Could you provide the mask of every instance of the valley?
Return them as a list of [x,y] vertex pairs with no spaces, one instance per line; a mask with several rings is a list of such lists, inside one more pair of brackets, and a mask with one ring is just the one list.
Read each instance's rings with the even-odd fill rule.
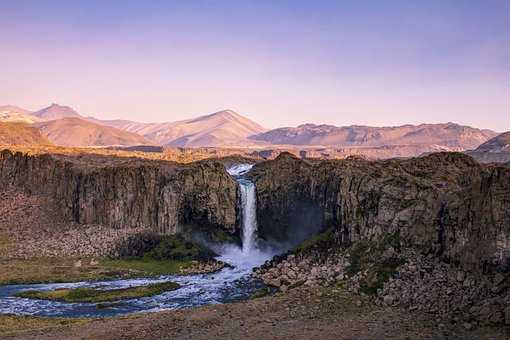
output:
[[[205,155],[196,152],[186,163],[162,158],[163,154],[104,149],[18,146],[3,150],[0,157],[0,180],[2,187],[0,227],[1,241],[0,312],[19,316],[0,316],[9,325],[4,334],[20,338],[41,337],[36,328],[43,324],[45,337],[67,337],[79,330],[98,338],[130,337],[145,334],[168,337],[242,335],[246,327],[257,330],[248,337],[269,332],[277,337],[292,334],[301,339],[315,334],[329,338],[400,334],[439,338],[467,334],[474,339],[490,333],[495,338],[504,338],[510,309],[507,305],[510,282],[507,272],[510,195],[510,168],[504,165],[484,165],[461,153],[436,153],[419,158],[372,161],[353,157],[343,160],[302,159],[286,152],[269,161],[260,157],[230,156],[200,159]],[[50,301],[22,293],[31,290],[47,292],[78,288],[92,291],[133,289],[163,282],[175,282],[181,288],[161,294],[105,304]],[[197,326],[206,322],[211,331],[203,334]],[[98,324],[91,317],[116,316]],[[36,325],[21,332],[18,323]],[[210,319],[219,311],[229,318]],[[122,315],[148,311],[152,313],[135,316]],[[63,325],[58,317],[73,317]],[[399,319],[400,327],[392,326],[391,319]],[[345,326],[344,333],[338,333],[338,323]],[[257,310],[265,310],[264,321],[260,316]],[[27,319],[21,315],[33,315],[38,319]],[[160,328],[172,320],[173,327]],[[439,286],[426,282],[445,282]]]
[[0,96],[0,339],[115,340],[121,339],[346,340],[427,339],[510,340],[510,24],[510,1],[44,1],[6,1],[0,1],[1,27]]

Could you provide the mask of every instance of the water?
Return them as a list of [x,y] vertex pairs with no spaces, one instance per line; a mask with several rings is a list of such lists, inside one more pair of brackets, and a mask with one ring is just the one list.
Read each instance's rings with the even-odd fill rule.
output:
[[[255,187],[253,183],[241,177],[253,167],[248,164],[240,164],[228,169],[229,173],[236,178],[240,185],[243,216],[242,248],[234,245],[225,245],[217,251],[221,254],[217,259],[230,264],[233,268],[225,268],[217,273],[185,276],[163,276],[156,278],[147,278],[109,281],[50,284],[14,285],[0,287],[0,314],[8,313],[22,315],[73,317],[97,317],[121,315],[132,313],[147,312],[195,307],[205,305],[232,302],[246,299],[255,291],[264,285],[250,276],[253,267],[259,266],[276,254],[261,251],[257,248],[256,235],[257,228],[256,219],[256,212]],[[64,288],[91,287],[105,289],[112,289],[143,285],[166,281],[173,281],[180,284],[182,288],[156,296],[121,301],[99,308],[96,304],[84,303],[70,303],[13,297],[15,293],[27,290],[52,290]]]

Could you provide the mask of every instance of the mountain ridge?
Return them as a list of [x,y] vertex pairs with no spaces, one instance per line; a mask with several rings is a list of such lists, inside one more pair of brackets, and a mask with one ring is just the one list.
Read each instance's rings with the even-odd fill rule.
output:
[[38,111],[32,113],[32,115],[42,120],[46,120],[46,121],[59,119],[64,118],[82,118],[82,116],[72,108],[68,106],[59,105],[59,104],[54,103],[49,106]]
[[287,127],[274,129],[258,135],[250,136],[251,140],[267,142],[273,144],[295,145],[338,146],[367,146],[400,145],[435,144],[455,148],[469,149],[475,147],[498,134],[493,131],[485,129],[479,129],[450,122],[446,123],[413,125],[409,124],[399,126],[377,127],[360,125],[338,126],[323,124],[303,124],[296,127]]
[[83,119],[74,117],[68,117],[59,119],[35,123],[33,127],[37,127],[50,141],[57,145],[64,146],[86,147],[121,146],[146,145],[152,144],[142,136],[115,128],[93,123]]
[[[102,146],[107,142],[123,146],[138,144],[145,145],[150,144],[171,147],[207,147],[280,148],[285,147],[298,148],[346,148],[335,155],[353,152],[357,154],[368,153],[371,157],[381,151],[385,158],[389,157],[416,156],[436,150],[453,151],[462,151],[474,149],[497,135],[493,130],[479,129],[450,122],[434,124],[425,123],[416,125],[409,124],[378,127],[362,125],[338,126],[327,124],[306,123],[293,127],[284,127],[268,130],[256,122],[232,110],[227,109],[189,119],[157,123],[146,123],[122,119],[104,120],[89,116],[83,116],[71,107],[54,103],[43,109],[33,112],[14,106],[0,106],[0,121],[14,120],[32,124],[36,127],[43,129],[56,144],[71,146]],[[76,135],[56,130],[73,127]],[[56,121],[69,118],[80,119],[72,123],[68,120],[56,123]],[[104,138],[99,137],[100,129],[106,134]],[[361,148],[352,152],[352,148]],[[326,155],[330,152],[320,152]],[[67,140],[61,138],[65,135]]]
[[40,130],[28,124],[20,122],[0,122],[0,145],[52,145],[48,138],[42,134]]

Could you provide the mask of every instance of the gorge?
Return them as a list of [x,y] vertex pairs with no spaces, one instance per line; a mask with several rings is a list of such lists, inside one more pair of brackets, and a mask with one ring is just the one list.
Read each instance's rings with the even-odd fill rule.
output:
[[[304,160],[285,153],[270,161],[245,163],[241,158],[212,159],[186,164],[122,156],[15,151],[3,150],[0,159],[0,182],[5,186],[20,188],[33,195],[42,195],[54,201],[61,214],[78,225],[95,224],[120,231],[138,227],[130,237],[136,238],[140,230],[161,235],[179,234],[194,237],[219,254],[218,259],[231,265],[215,273],[186,276],[165,275],[155,278],[126,279],[107,281],[11,286],[1,287],[0,310],[5,313],[58,316],[103,316],[164,309],[174,309],[246,299],[264,285],[259,279],[283,292],[304,285],[357,284],[355,291],[361,295],[368,291],[380,300],[395,289],[384,286],[400,278],[399,271],[417,261],[415,256],[425,256],[427,260],[447,265],[446,274],[462,272],[463,283],[468,282],[470,288],[485,287],[479,296],[485,300],[474,300],[461,306],[477,306],[488,299],[507,301],[510,212],[510,168],[505,165],[484,165],[461,153],[437,153],[418,158],[398,160],[372,161],[352,157],[344,160]],[[182,285],[180,289],[152,297],[130,300],[101,309],[89,304],[70,304],[12,297],[15,293],[28,289],[50,290],[69,287],[99,287],[110,289],[157,282],[170,280]],[[354,252],[361,245],[382,259],[394,261],[374,287],[364,284],[371,269],[380,265],[375,258],[354,268]],[[487,305],[496,324],[504,323],[506,302]],[[108,256],[119,256],[118,249],[125,246],[126,237],[116,239],[119,247],[93,245],[109,251]],[[253,268],[258,266],[256,278],[250,275]]]
[[[0,288],[0,313],[9,313],[25,315],[79,317],[98,317],[118,315],[139,312],[152,312],[167,309],[176,309],[193,307],[210,304],[231,302],[247,298],[258,289],[262,287],[261,282],[250,277],[252,268],[261,264],[272,257],[273,253],[260,251],[256,246],[256,216],[254,184],[243,177],[254,165],[248,164],[241,164],[231,167],[226,171],[237,179],[241,193],[241,205],[242,223],[241,228],[242,242],[241,247],[234,244],[225,244],[212,246],[220,254],[218,260],[226,262],[229,266],[217,272],[209,274],[181,276],[161,276],[157,278],[147,278],[93,282],[23,285],[4,286]],[[61,289],[96,288],[103,290],[119,289],[153,284],[170,281],[181,285],[179,289],[154,296],[107,304],[81,303],[69,303],[61,301],[51,301],[28,298],[13,297],[23,292],[35,290],[44,292]]]

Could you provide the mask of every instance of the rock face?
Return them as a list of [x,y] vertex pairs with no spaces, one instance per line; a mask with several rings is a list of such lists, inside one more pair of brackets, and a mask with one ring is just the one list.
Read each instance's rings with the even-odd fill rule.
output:
[[392,160],[381,162],[372,162],[360,159],[350,159],[335,161],[305,162],[289,154],[283,154],[274,160],[258,164],[250,173],[257,186],[257,198],[259,234],[266,239],[282,242],[290,239],[295,244],[318,230],[333,228],[336,241],[342,245],[348,245],[355,241],[375,239],[383,235],[398,234],[403,247],[411,247],[472,269],[486,271],[494,266],[506,266],[510,248],[510,168],[503,166],[483,166],[464,154],[455,153],[437,153],[425,157],[406,160]]
[[69,155],[30,154],[3,150],[0,154],[0,184],[20,187],[31,193],[40,193],[51,197],[66,218],[81,224],[96,224],[116,228],[142,228],[164,234],[172,234],[199,229],[206,232],[214,232],[220,229],[231,234],[236,233],[236,183],[226,172],[222,164],[214,161],[205,161],[182,165],[177,163],[87,154]]

